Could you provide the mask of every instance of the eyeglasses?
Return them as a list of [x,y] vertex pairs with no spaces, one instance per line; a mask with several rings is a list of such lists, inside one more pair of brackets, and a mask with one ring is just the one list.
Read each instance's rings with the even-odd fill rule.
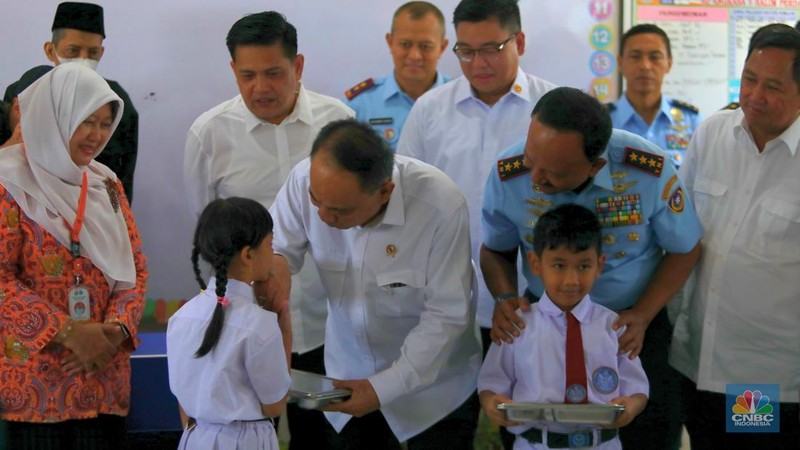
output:
[[459,60],[466,63],[473,61],[476,54],[480,54],[480,56],[486,60],[493,61],[497,60],[500,54],[508,43],[518,34],[513,32],[509,38],[497,45],[488,45],[476,50],[460,47],[458,43],[453,47],[453,51]]

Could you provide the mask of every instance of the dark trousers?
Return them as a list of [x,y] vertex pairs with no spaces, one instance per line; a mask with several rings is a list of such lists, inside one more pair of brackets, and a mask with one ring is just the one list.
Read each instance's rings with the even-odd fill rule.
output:
[[53,423],[6,422],[8,449],[21,450],[87,450],[128,449],[126,417],[112,415],[100,415],[96,418],[75,420]]
[[[473,393],[463,404],[444,418],[416,436],[408,440],[407,445],[408,450],[472,450],[480,405],[477,394]],[[328,423],[327,433],[330,449],[339,450],[401,450],[400,443],[394,435],[380,410],[376,411],[359,418],[352,418],[343,429],[341,433],[337,433]],[[434,407],[437,405],[421,405],[421,407]]]
[[685,415],[685,423],[690,439],[691,450],[741,449],[745,450],[758,449],[800,449],[800,403],[780,403],[779,407],[780,415],[780,433],[726,433],[726,422],[730,413],[727,406],[725,394],[698,390],[695,383],[681,374],[682,394],[684,399]]
[[[328,448],[324,430],[329,426],[323,412],[316,410],[308,410],[301,408],[294,403],[287,404],[286,414],[290,436],[289,450],[322,449]],[[303,354],[292,353],[291,368],[324,375],[324,345]]]
[[620,429],[620,437],[623,448],[629,449],[676,450],[680,447],[682,428],[682,414],[680,374],[667,363],[672,333],[672,328],[665,308],[660,311],[651,322],[647,329],[640,358],[649,382],[650,394],[646,408],[631,424]]

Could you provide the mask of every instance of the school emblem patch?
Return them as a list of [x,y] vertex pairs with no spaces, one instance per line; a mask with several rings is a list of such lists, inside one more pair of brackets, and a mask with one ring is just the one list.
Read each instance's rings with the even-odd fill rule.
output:
[[634,148],[626,146],[623,159],[623,164],[654,176],[660,177],[663,167],[664,160],[663,156],[658,155]]
[[569,403],[582,403],[586,398],[587,393],[585,387],[579,384],[572,384],[567,388],[566,393],[566,398]]
[[592,380],[595,390],[604,394],[609,394],[615,391],[619,382],[619,378],[617,372],[609,367],[605,366],[597,369],[593,372]]

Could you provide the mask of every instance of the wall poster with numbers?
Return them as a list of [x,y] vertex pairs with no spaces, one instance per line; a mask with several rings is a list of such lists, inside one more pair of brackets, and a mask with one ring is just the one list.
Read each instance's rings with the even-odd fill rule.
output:
[[623,31],[638,23],[654,23],[664,29],[670,38],[672,46],[673,66],[664,81],[663,91],[666,95],[689,102],[697,106],[702,114],[707,117],[731,102],[738,101],[741,74],[750,37],[755,30],[766,24],[778,22],[794,26],[800,15],[800,0],[704,0],[700,1],[678,0],[625,0],[623,19]]

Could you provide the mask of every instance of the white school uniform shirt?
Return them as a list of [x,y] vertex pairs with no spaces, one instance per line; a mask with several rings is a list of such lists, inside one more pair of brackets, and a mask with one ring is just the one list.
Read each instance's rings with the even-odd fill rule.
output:
[[207,289],[182,306],[168,321],[166,337],[170,389],[187,415],[205,423],[228,424],[234,421],[263,419],[260,403],[272,404],[281,400],[287,393],[291,384],[285,352],[276,314],[262,309],[255,303],[252,286],[230,278],[225,289],[230,304],[224,308],[224,325],[217,347],[200,359],[194,356],[202,341],[217,302],[215,278],[209,281]]
[[725,394],[727,384],[780,384],[780,402],[800,402],[800,252],[800,117],[777,138],[767,143],[760,154],[748,130],[742,109],[720,111],[704,121],[694,135],[679,173],[694,204],[705,231],[702,239],[703,253],[694,271],[695,282],[687,292],[676,321],[670,352],[670,364],[697,383],[697,389]]
[[481,327],[490,328],[494,301],[485,285],[479,266],[479,251],[482,237],[481,226],[481,212],[485,182],[491,170],[496,167],[497,155],[526,136],[534,106],[542,96],[557,86],[539,78],[529,75],[518,69],[518,74],[509,92],[490,107],[475,96],[468,80],[463,75],[448,83],[427,92],[417,100],[407,119],[398,145],[397,154],[413,157],[439,168],[453,180],[467,199],[469,209],[472,256],[478,268],[479,289],[478,310],[478,322]]
[[[368,379],[380,400],[381,411],[398,440],[402,442],[420,433],[460,406],[475,390],[481,354],[474,321],[475,300],[472,294],[473,272],[470,262],[469,231],[466,203],[456,186],[439,170],[413,159],[397,156],[392,176],[395,186],[383,215],[367,226],[343,230],[330,227],[319,219],[317,208],[311,204],[308,194],[310,159],[299,163],[292,172],[273,205],[272,211],[276,221],[273,244],[275,252],[286,257],[292,272],[298,271],[307,250],[318,268],[329,298],[329,312],[326,327],[325,364],[328,375],[337,379]],[[341,431],[351,416],[340,413],[325,413],[336,431]]]
[[[260,120],[248,109],[240,95],[215,107],[198,117],[188,132],[184,157],[184,181],[192,214],[197,218],[208,203],[217,198],[240,197],[250,198],[269,208],[290,171],[296,164],[310,154],[312,143],[321,128],[331,121],[353,117],[355,112],[337,99],[306,90],[301,85],[294,111],[277,126]],[[293,337],[292,350],[303,354],[322,345],[324,338],[324,326],[326,314],[325,295],[320,283],[318,274],[311,263],[308,268],[293,277],[290,298],[290,309]]]
[[[566,313],[553,303],[545,293],[538,302],[533,304],[531,311],[520,313],[527,326],[513,343],[492,344],[481,368],[478,383],[478,392],[487,390],[510,397],[517,402],[527,402],[564,404],[566,377]],[[588,399],[589,404],[608,404],[617,396],[629,396],[639,393],[649,396],[649,384],[639,358],[629,359],[627,354],[619,354],[618,338],[625,331],[624,327],[614,332],[611,327],[619,316],[609,309],[593,302],[587,294],[571,311],[581,325],[581,333],[586,364]],[[587,426],[545,422],[533,422],[509,428],[512,433],[519,434],[533,427],[558,433],[568,433]],[[547,449],[545,444],[533,445],[523,438],[518,436],[513,449]],[[593,448],[609,450],[622,448],[618,437]],[[616,374],[616,382],[609,383],[611,373]]]

